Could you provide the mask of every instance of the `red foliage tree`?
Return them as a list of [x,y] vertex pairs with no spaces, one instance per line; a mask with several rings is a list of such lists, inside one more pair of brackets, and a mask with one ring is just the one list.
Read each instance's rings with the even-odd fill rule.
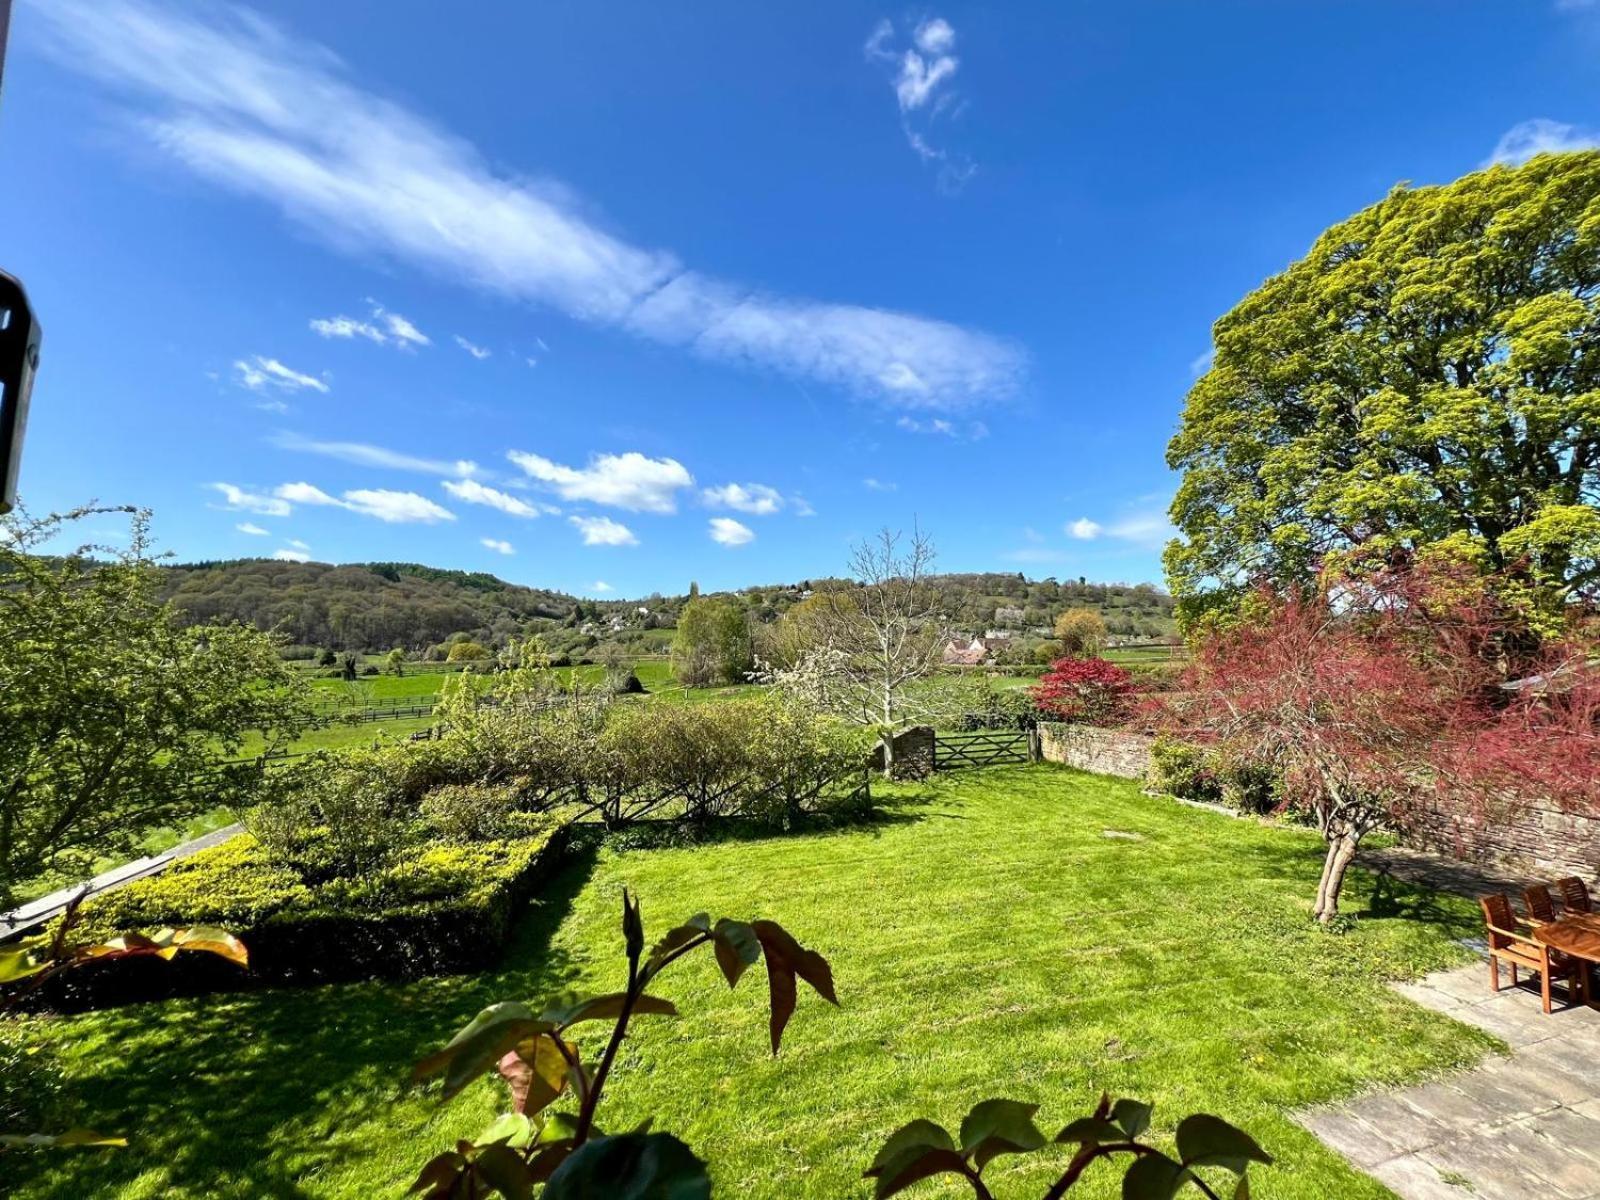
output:
[[1132,676],[1128,671],[1102,658],[1062,658],[1053,662],[1050,669],[1029,692],[1038,709],[1063,721],[1100,726],[1114,725],[1125,719],[1130,710],[1133,690]]
[[[1438,808],[1468,819],[1488,819],[1499,808],[1536,796],[1554,797],[1567,806],[1600,812],[1600,753],[1594,720],[1600,715],[1600,689],[1585,656],[1565,646],[1518,658],[1516,624],[1483,581],[1415,569],[1335,583],[1316,594],[1258,594],[1253,619],[1213,635],[1198,647],[1178,693],[1166,698],[1156,719],[1169,734],[1215,748],[1238,763],[1271,768],[1283,779],[1284,807],[1310,816],[1328,843],[1313,914],[1324,923],[1336,916],[1344,877],[1366,834],[1380,826],[1404,832],[1425,812]],[[1551,685],[1506,690],[1505,679],[1543,664]]]

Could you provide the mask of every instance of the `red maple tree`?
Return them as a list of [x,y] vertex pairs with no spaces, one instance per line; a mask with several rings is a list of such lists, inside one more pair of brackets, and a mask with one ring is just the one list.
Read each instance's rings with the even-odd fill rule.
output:
[[1101,658],[1069,658],[1055,660],[1048,671],[1029,692],[1038,709],[1062,721],[1100,726],[1116,725],[1130,713],[1133,690],[1132,676],[1128,671]]
[[[1466,819],[1493,819],[1508,806],[1540,795],[1586,811],[1600,811],[1600,677],[1581,648],[1566,643],[1520,652],[1516,617],[1497,601],[1493,587],[1463,575],[1411,569],[1357,579],[1329,580],[1317,593],[1257,593],[1252,618],[1209,637],[1197,649],[1178,692],[1163,699],[1156,721],[1168,734],[1214,748],[1233,762],[1272,769],[1283,780],[1283,806],[1311,817],[1328,845],[1313,912],[1324,923],[1336,916],[1344,877],[1366,834],[1381,826],[1404,833],[1426,813],[1441,809]],[[1507,679],[1537,671],[1534,685],[1506,688]]]

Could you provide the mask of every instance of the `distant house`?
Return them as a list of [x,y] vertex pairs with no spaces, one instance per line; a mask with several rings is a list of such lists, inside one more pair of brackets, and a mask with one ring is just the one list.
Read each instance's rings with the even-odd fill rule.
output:
[[1018,625],[1023,622],[1025,614],[1023,609],[1019,607],[997,607],[995,615],[996,624],[1007,624]]
[[989,652],[982,639],[952,639],[945,647],[942,654],[943,662],[950,665],[958,665],[973,666],[983,664]]
[[1010,639],[1014,636],[1014,631],[1009,629],[987,629],[983,635],[985,640],[991,640],[1002,641]]

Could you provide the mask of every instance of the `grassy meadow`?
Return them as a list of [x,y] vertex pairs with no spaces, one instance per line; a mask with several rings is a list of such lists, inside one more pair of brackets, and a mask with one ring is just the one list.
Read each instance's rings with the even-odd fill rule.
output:
[[[7,1158],[14,1197],[357,1198],[400,1194],[432,1153],[480,1130],[501,1107],[500,1088],[486,1079],[449,1104],[405,1086],[409,1066],[491,1001],[620,984],[619,896],[625,885],[640,895],[649,936],[695,912],[776,919],[831,960],[842,1007],[834,1010],[805,990],[779,1057],[767,1053],[765,983],[755,971],[730,993],[709,955],[685,959],[655,989],[679,1004],[679,1019],[641,1018],[624,1047],[600,1120],[618,1129],[652,1116],[710,1160],[719,1194],[765,1200],[869,1196],[860,1174],[887,1133],[917,1115],[954,1125],[973,1102],[996,1095],[1042,1103],[1041,1126],[1050,1132],[1090,1107],[1102,1089],[1155,1101],[1158,1133],[1191,1110],[1211,1110],[1251,1131],[1279,1161],[1253,1178],[1255,1194],[1286,1200],[1376,1200],[1389,1194],[1288,1119],[1290,1110],[1369,1088],[1399,1084],[1474,1061],[1493,1046],[1486,1036],[1413,1005],[1382,984],[1466,959],[1456,940],[1475,928],[1468,904],[1356,875],[1349,886],[1347,928],[1328,934],[1307,919],[1322,854],[1314,833],[1236,820],[1142,795],[1136,783],[1041,766],[996,768],[881,789],[874,822],[825,832],[645,849],[614,844],[575,857],[523,919],[501,967],[477,977],[219,995],[50,1020],[44,1049],[65,1070],[70,1121],[129,1135],[129,1149]],[[998,1196],[1039,1195],[1055,1158],[999,1158],[987,1173]],[[1099,1167],[1075,1195],[1108,1200],[1118,1187]],[[601,1026],[585,1026],[583,1054],[598,1054]],[[926,1183],[916,1195],[957,1197],[960,1189]]]

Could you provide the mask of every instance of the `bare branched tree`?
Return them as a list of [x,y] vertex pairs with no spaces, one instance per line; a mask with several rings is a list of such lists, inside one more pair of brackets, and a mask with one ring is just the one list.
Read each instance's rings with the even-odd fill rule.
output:
[[937,671],[949,634],[937,591],[929,579],[937,553],[930,537],[915,527],[909,537],[886,529],[854,548],[849,565],[856,587],[821,592],[807,600],[789,636],[799,643],[791,667],[765,670],[765,679],[814,705],[877,731],[884,748],[886,772],[894,767],[893,737],[921,715],[916,685]]

